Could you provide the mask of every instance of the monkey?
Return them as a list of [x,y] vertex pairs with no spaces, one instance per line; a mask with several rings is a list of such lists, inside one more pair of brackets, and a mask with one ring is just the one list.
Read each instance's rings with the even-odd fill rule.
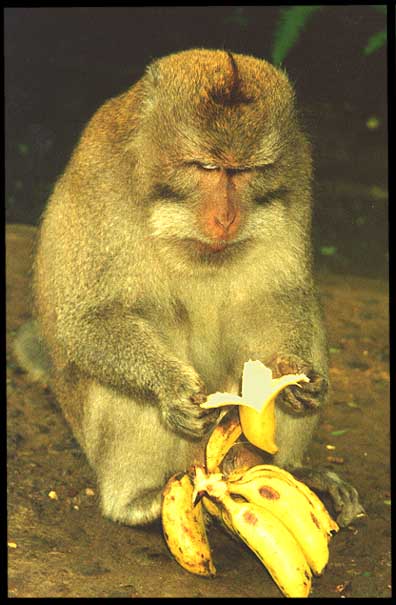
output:
[[162,487],[173,473],[203,460],[205,442],[219,418],[218,410],[205,410],[199,406],[212,391],[239,391],[244,361],[259,359],[271,368],[275,375],[306,372],[311,382],[286,388],[276,400],[276,442],[279,448],[272,463],[290,470],[313,486],[331,493],[341,526],[349,524],[362,510],[356,489],[326,469],[312,470],[303,461],[328,393],[328,370],[326,338],[314,276],[311,236],[312,210],[312,151],[296,106],[294,87],[284,71],[264,60],[224,50],[191,49],[154,60],[131,89],[104,103],[88,122],[66,168],[55,185],[40,224],[33,271],[34,319],[21,333],[14,350],[24,368],[41,359],[41,377],[45,374],[74,434],[96,474],[103,516],[131,526],[148,524],[160,517]]

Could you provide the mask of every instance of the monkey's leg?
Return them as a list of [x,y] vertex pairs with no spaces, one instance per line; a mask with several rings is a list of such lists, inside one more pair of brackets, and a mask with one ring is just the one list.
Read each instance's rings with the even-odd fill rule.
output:
[[102,513],[108,518],[130,525],[148,524],[160,516],[162,490],[167,479],[178,470],[184,470],[195,460],[202,448],[197,442],[189,442],[171,431],[161,422],[158,407],[149,403],[138,402],[111,389],[100,386],[95,383],[89,389],[87,405],[83,425],[85,448],[89,461],[96,471],[100,491]]
[[327,492],[332,498],[335,510],[338,514],[337,523],[341,526],[348,526],[356,517],[366,513],[359,502],[358,493],[354,487],[340,478],[337,474],[324,468],[318,468],[314,469],[303,465],[303,457],[312,437],[313,432],[317,424],[319,416],[315,413],[303,416],[293,415],[276,406],[276,434],[275,441],[280,449],[274,457],[274,464],[290,471],[296,477],[313,489],[323,492]]

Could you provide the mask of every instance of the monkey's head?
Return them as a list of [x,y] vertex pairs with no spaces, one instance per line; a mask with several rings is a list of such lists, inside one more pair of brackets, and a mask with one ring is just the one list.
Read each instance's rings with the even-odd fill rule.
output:
[[153,236],[173,246],[182,247],[195,259],[218,263],[249,246],[264,240],[270,245],[269,237],[276,238],[293,217],[293,205],[299,196],[300,212],[309,224],[311,162],[309,147],[299,127],[294,106],[294,91],[286,75],[265,61],[250,56],[201,49],[186,51],[163,58],[151,64],[141,82],[142,100],[137,139],[140,163],[147,185],[144,198],[150,213],[149,220]]

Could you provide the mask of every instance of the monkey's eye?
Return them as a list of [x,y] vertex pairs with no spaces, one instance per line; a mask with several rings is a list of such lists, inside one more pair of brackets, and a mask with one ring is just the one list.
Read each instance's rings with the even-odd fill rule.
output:
[[283,201],[287,195],[288,189],[284,187],[280,187],[261,195],[259,194],[255,196],[255,203],[260,206],[270,205],[274,201]]
[[269,162],[265,164],[256,165],[253,169],[260,173],[268,173],[268,172],[273,166],[274,162]]
[[218,170],[219,168],[219,167],[213,164],[198,164],[199,167],[205,170]]
[[200,170],[204,170],[205,171],[210,170],[214,171],[220,169],[221,168],[217,165],[209,163],[205,163],[198,160],[194,160],[196,161],[191,161],[187,163],[187,165],[192,166]]

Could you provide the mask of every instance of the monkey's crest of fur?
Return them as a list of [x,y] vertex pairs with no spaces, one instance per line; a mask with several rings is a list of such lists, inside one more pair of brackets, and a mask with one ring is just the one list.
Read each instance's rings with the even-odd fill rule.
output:
[[[211,163],[231,162],[237,164],[243,162],[245,166],[252,166],[267,162],[292,135],[294,121],[294,93],[286,75],[269,63],[251,56],[221,50],[193,49],[170,55],[155,61],[149,66],[142,83],[142,101],[141,122],[144,126],[146,140],[152,140],[154,147],[165,122],[173,136],[168,142],[166,134],[161,137],[161,157],[172,157],[176,161],[176,156],[182,148],[185,157],[194,160],[203,149],[215,156]],[[259,151],[265,148],[265,154]]]
[[208,94],[215,103],[226,106],[232,106],[244,103],[250,103],[253,101],[253,97],[246,94],[242,88],[242,82],[236,61],[231,52],[227,51],[227,55],[230,61],[231,73],[225,74],[224,78],[220,78],[218,83],[214,85],[213,89]]
[[207,111],[208,102],[226,106],[233,106],[241,104],[249,104],[258,100],[265,90],[273,89],[275,80],[281,85],[283,96],[292,97],[292,91],[286,75],[267,62],[254,57],[220,50],[196,49],[177,53],[155,61],[148,67],[147,76],[149,81],[156,89],[168,86],[181,90],[191,90],[191,104],[203,103]]

